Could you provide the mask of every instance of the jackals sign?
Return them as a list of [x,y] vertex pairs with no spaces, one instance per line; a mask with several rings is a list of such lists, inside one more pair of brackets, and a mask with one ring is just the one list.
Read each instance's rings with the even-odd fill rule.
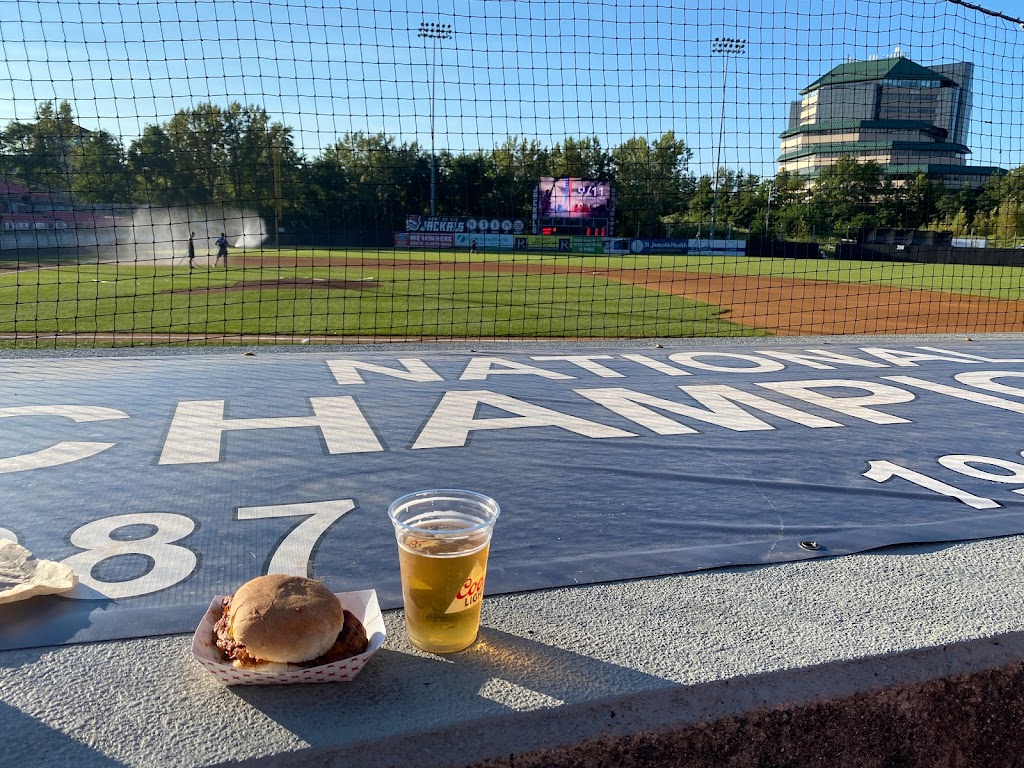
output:
[[[487,584],[490,593],[665,574],[729,564],[769,562],[850,552],[891,543],[980,537],[1024,532],[1024,349],[1010,341],[934,345],[731,345],[645,349],[637,347],[472,351],[319,352],[0,360],[0,537],[15,539],[40,557],[71,564],[82,580],[74,594],[0,606],[0,649],[192,630],[211,599],[264,572],[286,572],[320,577],[335,591],[376,588],[385,608],[400,605],[397,554],[385,508],[394,497],[425,487],[466,487],[498,498],[504,510],[492,546]],[[823,548],[809,553],[798,544],[810,538]]]

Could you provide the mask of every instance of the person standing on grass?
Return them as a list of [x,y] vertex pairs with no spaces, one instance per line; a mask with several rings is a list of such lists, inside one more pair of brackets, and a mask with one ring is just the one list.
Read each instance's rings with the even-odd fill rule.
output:
[[471,246],[470,251],[471,254],[475,254],[478,253],[477,241],[474,237],[471,242]]
[[224,232],[222,232],[219,238],[215,242],[218,247],[218,250],[215,262],[215,267],[223,257],[224,263],[224,268],[227,269],[228,265],[228,241]]
[[191,232],[188,241],[187,249],[188,257],[188,262],[190,270],[194,269],[195,265],[194,258],[195,260],[195,255],[194,232]]

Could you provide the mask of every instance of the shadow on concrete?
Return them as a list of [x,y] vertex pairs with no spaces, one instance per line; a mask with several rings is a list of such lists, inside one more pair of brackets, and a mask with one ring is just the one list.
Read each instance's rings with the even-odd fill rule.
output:
[[[58,596],[37,596],[26,600],[0,605],[0,651],[36,648],[42,652],[46,647],[73,642],[77,634],[91,625],[94,611],[110,605],[112,601],[104,599],[91,601],[87,604]],[[0,655],[0,667],[5,666],[4,658]]]
[[35,718],[0,701],[0,722],[11,729],[3,738],[3,764],[10,766],[58,765],[73,766],[103,764],[113,766],[125,765],[46,725]]
[[[471,650],[444,658],[389,652],[365,687],[302,686],[327,689],[335,706],[322,710],[311,705],[308,691],[236,689],[235,693],[310,746],[287,755],[225,763],[245,766],[408,765],[469,765],[492,768],[580,768],[601,765],[623,768],[685,765],[859,768],[868,765],[953,765],[974,766],[1015,765],[1023,741],[1021,633],[988,639],[797,669],[784,669],[684,686],[615,665],[491,630]],[[517,707],[488,700],[481,693],[496,678],[530,687],[569,704],[521,712]],[[352,721],[345,741],[338,738],[337,724]],[[382,699],[398,695],[391,686],[397,678],[404,686],[402,698]],[[409,714],[403,728],[387,728]],[[395,713],[395,701],[409,710]],[[466,707],[466,694],[476,699]]]
[[[230,691],[315,749],[449,728],[458,723],[620,696],[635,691],[674,687],[675,683],[621,666],[492,629],[482,628],[478,642],[465,651],[444,656],[426,656],[382,648],[353,683],[295,686],[233,687]],[[402,702],[406,715],[393,713],[394,702]]]
[[[861,554],[899,556],[939,553],[965,543],[965,540],[950,540],[948,541],[913,543],[901,544],[897,543],[863,551]],[[1005,537],[992,537],[996,539]]]

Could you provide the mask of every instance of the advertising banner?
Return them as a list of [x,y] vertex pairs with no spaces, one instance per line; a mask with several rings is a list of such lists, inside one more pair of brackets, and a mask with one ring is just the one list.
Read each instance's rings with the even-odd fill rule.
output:
[[696,254],[741,255],[745,255],[746,249],[746,240],[724,239],[689,239],[689,253]]
[[568,236],[544,235],[527,235],[515,238],[515,247],[519,249],[542,250],[558,251],[566,253],[571,253],[572,249],[572,237]]
[[653,253],[668,254],[686,254],[690,252],[690,240],[679,238],[674,239],[633,239],[628,241],[628,251],[635,254],[649,254]]
[[526,221],[520,218],[506,217],[486,217],[422,216],[409,214],[406,219],[406,228],[408,232],[431,233],[450,233],[509,234],[522,233],[526,231]]
[[402,248],[434,248],[443,249],[455,247],[455,236],[450,234],[433,234],[425,233],[410,232],[406,233],[395,233],[395,247]]
[[514,242],[514,235],[496,234],[483,234],[461,233],[455,235],[455,246],[458,248],[470,248],[475,239],[478,249],[497,250],[512,250]]
[[604,242],[602,238],[573,236],[571,239],[571,247],[573,253],[604,254]]
[[731,239],[702,239],[668,238],[655,239],[645,238],[616,238],[607,241],[606,251],[610,253],[655,254],[676,254],[680,255],[695,254],[744,255],[746,251],[746,241]]

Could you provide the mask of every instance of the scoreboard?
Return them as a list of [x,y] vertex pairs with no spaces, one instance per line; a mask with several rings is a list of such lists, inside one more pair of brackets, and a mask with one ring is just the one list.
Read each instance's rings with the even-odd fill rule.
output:
[[534,190],[531,233],[539,235],[568,235],[598,237],[614,237],[614,217],[615,189],[606,181],[571,178],[542,177]]

